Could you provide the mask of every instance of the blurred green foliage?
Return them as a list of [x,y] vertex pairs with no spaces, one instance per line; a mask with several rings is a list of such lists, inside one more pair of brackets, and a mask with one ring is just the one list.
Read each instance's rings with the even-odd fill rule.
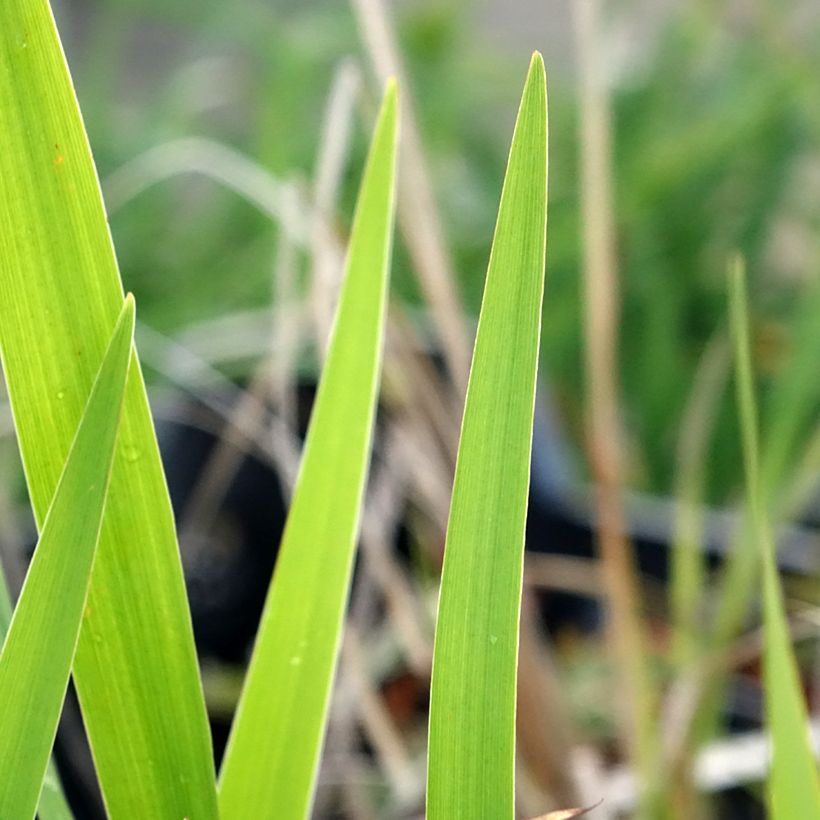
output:
[[[725,330],[725,264],[735,248],[746,254],[751,271],[754,345],[764,393],[778,394],[779,374],[790,371],[807,383],[811,374],[796,358],[816,322],[792,322],[795,307],[818,276],[820,161],[820,40],[809,2],[751,3],[740,13],[732,3],[691,3],[643,43],[612,78],[616,217],[622,286],[621,363],[625,416],[630,436],[629,483],[656,492],[672,491],[676,438],[695,369],[709,337]],[[102,178],[141,151],[177,136],[204,135],[241,149],[281,178],[311,179],[324,106],[335,66],[348,54],[367,62],[347,3],[241,0],[228,4],[208,0],[193,7],[178,0],[125,0],[80,4],[63,0],[70,61]],[[477,30],[465,2],[424,0],[391,6],[408,70],[443,221],[467,307],[477,310],[515,100],[512,95],[525,55]],[[143,320],[169,332],[191,322],[267,303],[276,232],[266,219],[236,197],[203,180],[174,180],[147,191],[111,217],[126,284],[139,296]],[[550,82],[551,167],[547,289],[543,347],[544,367],[572,437],[580,442],[583,410],[577,110],[572,66],[561,64],[545,51]],[[723,403],[707,467],[709,500],[724,502],[737,490],[740,452],[730,396]],[[787,466],[797,455],[819,405],[811,394],[781,457]],[[394,284],[402,298],[419,301],[407,256],[398,243]],[[359,123],[340,213],[348,214],[365,146]],[[616,32],[628,41],[640,11],[634,3],[618,3]],[[508,14],[527,14],[512,3]]]

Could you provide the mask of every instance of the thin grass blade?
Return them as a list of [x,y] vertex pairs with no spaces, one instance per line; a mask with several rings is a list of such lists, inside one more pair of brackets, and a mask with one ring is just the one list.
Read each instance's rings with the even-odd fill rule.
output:
[[0,817],[19,818],[34,817],[56,731],[80,630],[105,505],[133,339],[134,317],[133,297],[127,298],[83,415],[29,569],[0,656],[0,707],[3,713],[0,735]]
[[431,701],[427,815],[430,820],[513,818],[516,671],[524,541],[537,361],[538,357],[546,239],[547,144],[546,84],[542,58],[536,53],[530,66],[514,133],[491,252],[466,401],[449,519],[436,632]]
[[797,817],[820,818],[820,783],[809,739],[807,716],[798,670],[792,647],[776,563],[774,545],[759,464],[758,424],[749,341],[748,312],[744,266],[739,258],[732,265],[730,287],[730,314],[736,361],[736,386],[745,466],[747,499],[752,536],[759,549],[762,566],[764,638],[764,677],[767,718],[772,737],[772,761],[768,786],[770,810],[773,820],[790,820]]
[[[38,820],[69,820],[73,817],[64,794],[59,776],[53,761],[49,761],[43,783],[40,799],[37,810]],[[12,610],[6,578],[0,566],[0,646],[5,640],[11,619]]]
[[[47,0],[4,0],[0,5],[0,350],[36,522],[42,525],[122,302],[123,292],[87,138]],[[128,375],[120,433],[92,583],[74,665],[75,680],[109,816],[116,818],[215,818],[216,796],[212,751],[171,510],[140,370],[135,359]]]
[[393,223],[397,122],[397,96],[394,82],[387,87],[360,190],[335,325],[311,419],[301,467],[277,561],[275,573],[220,776],[220,809],[223,820],[248,817],[305,818],[310,809],[349,585],[371,443],[379,373]]
[[730,352],[723,334],[714,337],[707,347],[695,374],[691,394],[683,415],[677,451],[675,490],[676,505],[671,563],[670,611],[673,628],[673,659],[679,673],[685,674],[700,652],[703,644],[701,614],[707,567],[702,545],[704,530],[703,509],[710,440],[713,434],[719,406],[730,371]]
[[[813,375],[813,357],[820,339],[820,287],[814,286],[807,294],[800,306],[795,324],[793,347],[783,368],[768,391],[768,424],[764,428],[766,433],[761,450],[761,490],[771,515],[779,517],[787,512],[788,496],[786,489],[789,467],[794,461],[800,445],[806,450],[808,442],[800,440],[805,436],[820,393]],[[748,612],[756,587],[756,575],[759,570],[758,554],[735,549],[724,575],[716,620],[716,643],[719,647],[737,634]],[[743,527],[748,530],[748,521]]]
[[[760,462],[761,490],[770,515],[776,520],[783,520],[796,513],[814,489],[816,471],[813,447],[819,439],[806,434],[818,399],[818,389],[813,374],[813,360],[819,339],[820,287],[814,286],[806,294],[796,317],[792,350],[783,368],[767,392],[766,412]],[[752,524],[747,510],[737,534],[733,537],[729,560],[722,573],[710,643],[713,651],[723,651],[742,629],[759,586],[760,558],[759,551],[742,548],[751,538]],[[707,690],[703,706],[696,715],[693,736],[698,743],[715,735],[726,682],[725,674],[718,674]],[[805,461],[798,458],[796,468],[794,463],[801,446]],[[788,476],[791,465],[793,476]]]

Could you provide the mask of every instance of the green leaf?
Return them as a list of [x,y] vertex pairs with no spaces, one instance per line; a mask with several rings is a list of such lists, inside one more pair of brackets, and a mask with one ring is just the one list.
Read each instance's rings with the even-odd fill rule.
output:
[[[0,349],[35,518],[42,525],[124,297],[88,143],[47,0],[4,0],[0,5]],[[141,374],[135,358],[127,380],[120,433],[93,577],[74,665],[75,680],[108,812],[113,818],[215,818],[216,800],[212,752],[172,515]]]
[[72,820],[73,816],[63,792],[62,785],[54,762],[50,760],[47,767],[37,808],[37,820]]
[[[68,806],[56,768],[53,761],[49,761],[37,811],[39,820],[69,820],[73,816]],[[0,646],[5,640],[11,618],[12,608],[5,576],[0,565]]]
[[721,333],[709,343],[695,373],[690,397],[683,414],[676,459],[674,534],[671,547],[670,612],[673,629],[673,661],[682,674],[699,655],[703,644],[703,628],[700,617],[707,567],[702,545],[704,531],[703,498],[705,491],[710,443],[730,368],[729,349]]
[[134,315],[133,297],[127,298],[83,415],[16,606],[0,658],[0,702],[3,712],[0,734],[0,817],[19,818],[34,817],[56,731],[80,630],[105,505],[133,339]]
[[513,818],[516,673],[524,539],[546,244],[547,124],[545,74],[540,54],[533,55],[513,138],[490,258],[464,412],[447,536],[436,632],[431,699],[427,815],[430,820]]
[[758,546],[762,565],[764,637],[764,682],[767,716],[772,738],[772,761],[768,787],[771,816],[774,820],[790,820],[797,817],[820,818],[820,783],[809,740],[807,716],[798,669],[793,651],[777,569],[774,545],[759,464],[758,424],[749,341],[748,310],[744,266],[739,258],[732,266],[730,288],[730,314],[736,361],[736,383],[746,479],[747,500],[752,536]]
[[270,590],[220,776],[220,811],[224,820],[250,817],[305,818],[310,810],[347,597],[371,444],[378,380],[392,236],[397,125],[397,94],[394,82],[387,87],[361,185],[346,264],[346,271],[334,328],[311,419],[300,470]]

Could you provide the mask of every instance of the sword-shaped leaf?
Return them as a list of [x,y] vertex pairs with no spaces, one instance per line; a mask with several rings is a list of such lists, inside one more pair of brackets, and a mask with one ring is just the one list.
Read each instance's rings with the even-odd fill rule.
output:
[[736,358],[736,385],[745,467],[747,500],[752,535],[762,563],[764,637],[764,683],[767,717],[772,739],[772,761],[768,786],[771,817],[775,820],[790,820],[794,818],[820,818],[820,781],[809,741],[808,720],[797,666],[791,643],[777,568],[774,543],[766,505],[759,464],[758,426],[749,338],[747,297],[743,262],[738,258],[731,269],[730,294],[730,314]]
[[[47,768],[37,812],[39,820],[71,820],[72,816],[54,763],[50,761]],[[0,566],[0,646],[4,642],[10,624],[12,608],[5,577]]]
[[546,244],[547,122],[545,74],[541,56],[533,55],[514,132],[489,263],[463,419],[449,520],[436,630],[431,699],[427,813],[429,820],[496,820],[513,816],[516,675],[524,541]]
[[[89,145],[47,0],[3,0],[0,4],[0,349],[35,517],[41,527],[124,297]],[[171,510],[140,370],[135,359],[127,380],[120,433],[86,613],[74,663],[74,676],[108,812],[112,818],[215,818],[216,796],[212,751]]]
[[309,427],[300,470],[270,590],[220,776],[219,804],[223,820],[273,816],[281,820],[302,820],[310,809],[347,598],[371,444],[379,374],[393,223],[397,117],[396,87],[391,81],[386,90],[359,193],[336,320]]
[[134,315],[133,297],[128,297],[122,310],[84,412],[33,557],[0,656],[0,818],[31,818],[35,814],[57,727],[80,630],[105,505],[133,339]]

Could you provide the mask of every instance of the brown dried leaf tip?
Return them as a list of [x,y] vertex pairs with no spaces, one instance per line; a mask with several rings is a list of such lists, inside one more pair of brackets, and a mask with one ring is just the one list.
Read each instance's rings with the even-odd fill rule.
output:
[[533,818],[533,820],[572,820],[572,818],[577,818],[587,814],[599,806],[601,806],[602,800],[591,806],[584,808],[573,808],[555,811]]

